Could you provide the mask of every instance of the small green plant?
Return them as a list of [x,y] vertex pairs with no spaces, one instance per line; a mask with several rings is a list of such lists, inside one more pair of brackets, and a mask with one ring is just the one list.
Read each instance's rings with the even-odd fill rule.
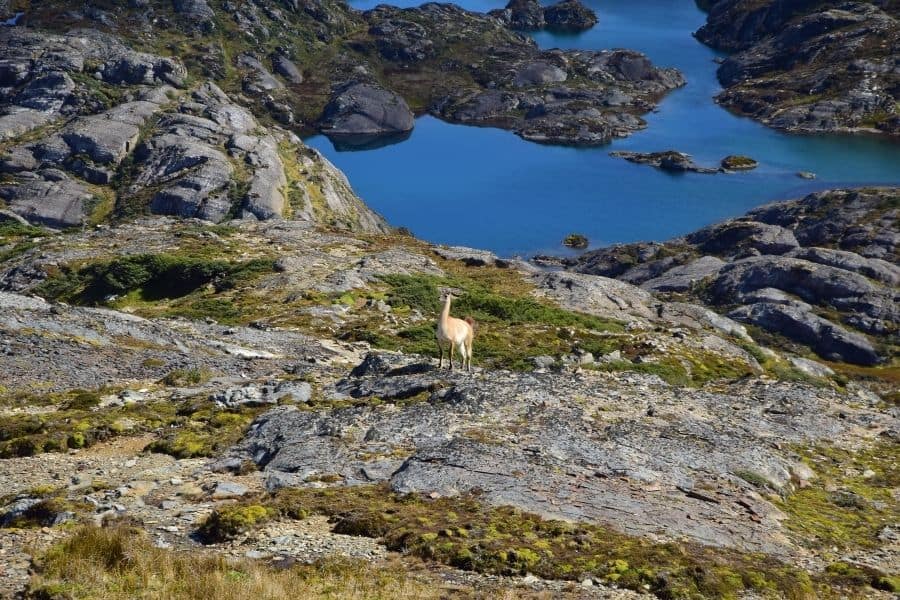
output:
[[177,387],[186,387],[192,385],[197,385],[209,378],[209,374],[200,369],[194,368],[187,369],[183,368],[178,368],[171,371],[163,377],[160,381],[163,385]]

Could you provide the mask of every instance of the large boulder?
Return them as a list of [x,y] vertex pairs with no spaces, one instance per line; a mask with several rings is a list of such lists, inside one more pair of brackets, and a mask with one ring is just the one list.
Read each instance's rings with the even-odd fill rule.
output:
[[304,79],[301,71],[293,61],[283,54],[279,53],[272,54],[272,67],[276,73],[283,77],[291,83],[296,84],[302,83]]
[[352,83],[338,88],[326,107],[320,120],[321,131],[330,136],[376,136],[405,133],[411,131],[414,125],[414,116],[406,102],[400,95],[371,83]]
[[548,61],[533,61],[525,64],[520,67],[515,74],[514,83],[515,87],[526,87],[530,86],[564,82],[568,77],[566,71],[558,66]]
[[124,157],[135,149],[142,125],[160,108],[158,104],[145,101],[136,101],[119,105],[100,115],[84,117],[77,120],[70,126],[63,130],[61,137],[67,143],[73,154],[85,154],[96,163],[107,164],[118,164]]
[[173,0],[173,4],[176,11],[181,14],[196,28],[207,32],[212,31],[215,27],[215,13],[206,0]]
[[245,161],[253,171],[249,189],[243,203],[242,210],[242,217],[247,218],[253,217],[262,220],[280,217],[284,211],[285,199],[282,191],[287,183],[283,163],[279,155],[277,142],[270,134],[259,138],[254,147],[247,153]]

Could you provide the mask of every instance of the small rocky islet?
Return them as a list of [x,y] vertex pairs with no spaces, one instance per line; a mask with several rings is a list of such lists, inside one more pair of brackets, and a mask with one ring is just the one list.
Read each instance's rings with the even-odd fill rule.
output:
[[[339,2],[220,2],[22,3],[0,0],[0,18],[21,11],[20,26],[0,28],[0,102],[0,548],[0,597],[127,598],[147,592],[134,582],[153,581],[165,597],[248,596],[475,597],[892,597],[898,592],[897,404],[898,188],[837,189],[767,206],[670,241],[598,248],[571,258],[505,259],[483,250],[430,244],[394,229],[357,197],[343,174],[297,136],[316,129],[355,145],[409,132],[415,114],[502,127],[536,141],[591,145],[641,128],[641,115],[682,80],[633,51],[539,51],[507,17],[479,15],[446,4],[356,11]],[[458,291],[454,311],[477,322],[474,374],[435,368],[434,321],[442,288]],[[536,11],[533,3],[515,1],[500,11],[581,29],[593,19],[570,0]],[[892,8],[874,3],[868,8],[837,6],[811,22],[843,22],[846,36]],[[711,24],[750,9],[751,3],[720,1],[710,8]],[[765,20],[811,18],[770,1]],[[817,126],[843,128],[854,119],[839,111]],[[752,158],[731,156],[720,167],[749,168]],[[753,28],[747,40],[775,44]],[[890,135],[889,117],[873,128]]]

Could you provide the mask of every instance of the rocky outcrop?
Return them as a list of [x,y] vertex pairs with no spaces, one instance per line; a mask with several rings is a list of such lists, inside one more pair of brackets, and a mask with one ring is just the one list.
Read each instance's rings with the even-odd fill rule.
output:
[[577,0],[563,0],[544,9],[544,17],[547,29],[566,32],[576,32],[591,29],[598,21],[595,12]]
[[546,21],[544,15],[545,9],[538,0],[511,0],[504,9],[496,9],[487,13],[497,18],[507,26],[515,30],[529,31],[543,29],[546,25]]
[[725,89],[716,100],[734,111],[751,116],[775,128],[801,132],[870,131],[893,136],[900,134],[900,115],[898,109],[896,46],[900,40],[900,14],[895,4],[859,2],[796,2],[785,0],[758,2],[747,0],[721,0],[711,5],[707,23],[696,34],[701,41],[719,49],[734,52],[719,66],[718,75]]
[[610,153],[610,156],[622,158],[633,163],[649,165],[660,169],[666,171],[677,173],[689,172],[702,173],[716,173],[719,169],[703,167],[695,163],[692,158],[688,154],[672,150],[668,151],[647,153],[624,151],[615,151]]
[[[655,68],[644,55],[630,51],[593,52],[579,51],[540,51],[531,40],[509,31],[498,20],[466,11],[451,5],[427,4],[419,8],[402,10],[381,6],[364,14],[379,55],[389,61],[391,72],[404,70],[414,63],[420,71],[428,68],[422,57],[438,60],[446,56],[444,65],[467,64],[466,72],[437,75],[421,108],[447,121],[511,129],[525,139],[543,143],[578,145],[599,145],[644,127],[644,121],[638,117],[670,90],[684,84],[683,78],[676,70]],[[449,40],[467,39],[464,45],[453,45],[454,53],[451,59]],[[408,83],[399,80],[397,90],[406,93]]]
[[[643,118],[667,93],[685,83],[678,70],[655,67],[644,55],[626,50],[595,52],[568,50],[541,51],[533,41],[505,25],[503,19],[466,10],[451,4],[431,3],[404,9],[383,5],[359,12],[340,0],[227,2],[187,1],[127,3],[110,12],[93,7],[61,13],[43,5],[32,7],[28,21],[73,31],[101,26],[126,38],[135,47],[148,47],[148,40],[164,35],[190,49],[183,57],[196,81],[211,78],[228,86],[224,91],[283,125],[343,137],[337,144],[363,147],[401,140],[411,129],[411,114],[428,113],[448,121],[508,129],[533,142],[571,145],[600,145],[646,127]],[[593,13],[576,0],[568,0],[546,8],[520,3],[529,11],[538,10],[545,25],[570,30],[582,29],[596,22]],[[23,105],[21,115],[0,121],[0,137],[4,129],[20,131],[39,118]],[[234,42],[228,53],[222,52],[217,26]],[[110,67],[106,76],[118,71],[132,82],[142,72]],[[357,98],[346,97],[352,86]]]
[[546,29],[568,32],[576,32],[586,30],[594,26],[597,22],[596,13],[578,0],[563,0],[555,4],[544,7],[536,0],[511,0],[504,9],[491,10],[488,14],[498,19],[505,25],[514,30],[528,31]]
[[[829,406],[838,400],[834,393],[791,385],[733,384],[716,393],[683,390],[676,394],[642,377],[495,372],[484,378],[452,374],[400,355],[370,354],[351,374],[323,392],[328,397],[353,399],[358,406],[313,412],[279,407],[260,418],[228,460],[251,459],[263,470],[270,488],[303,485],[323,473],[335,474],[346,484],[386,481],[396,492],[451,497],[477,488],[483,500],[569,521],[601,522],[628,533],[647,536],[664,530],[668,536],[685,536],[701,543],[765,552],[788,558],[796,552],[781,533],[784,515],[736,473],[760,473],[776,487],[789,486],[792,479],[806,473],[782,447],[769,443],[770,436],[797,444],[852,436],[853,422],[872,422],[873,412],[841,408],[843,420]],[[603,436],[597,436],[595,409],[603,405]],[[385,404],[379,407],[366,406],[363,399],[376,396]],[[648,402],[660,408],[648,411]]]
[[809,346],[820,356],[829,360],[866,365],[877,365],[881,360],[872,344],[865,336],[850,331],[811,312],[808,304],[792,302],[786,304],[780,303],[759,302],[743,306],[730,312],[728,316],[739,321],[755,325],[767,330],[777,332],[792,340]]
[[673,173],[681,173],[690,172],[708,174],[752,170],[758,165],[757,161],[743,156],[732,155],[722,159],[719,167],[704,167],[696,163],[688,154],[673,150],[657,152],[649,152],[617,151],[611,152],[610,156],[622,158],[630,162],[652,166]]
[[897,221],[898,190],[891,188],[855,191],[841,190],[812,194],[801,200],[772,204],[751,211],[746,217],[714,225],[663,244],[632,244],[597,250],[566,261],[571,270],[620,279],[657,293],[687,295],[727,313],[732,318],[784,336],[830,359],[869,365],[880,363],[890,354],[884,345],[895,344],[900,326],[900,304]]
[[[0,28],[0,42],[8,51],[0,63],[0,76],[4,90],[0,134],[9,140],[0,162],[0,171],[7,174],[0,193],[8,209],[34,222],[60,228],[80,226],[98,220],[113,209],[129,215],[142,211],[219,222],[227,218],[264,219],[280,218],[289,212],[287,194],[292,189],[320,200],[317,208],[297,206],[296,218],[355,230],[386,231],[386,223],[359,200],[345,180],[337,177],[306,177],[296,168],[289,179],[284,159],[328,173],[320,157],[311,159],[300,139],[279,129],[262,126],[252,113],[212,83],[197,84],[189,93],[165,83],[181,84],[187,70],[177,61],[129,50],[116,38],[90,30],[58,35],[17,28]],[[253,72],[243,80],[251,88],[279,89],[285,86],[251,55],[243,55],[242,64]],[[47,128],[45,135],[34,136],[37,127]],[[293,72],[282,62],[286,80]]]

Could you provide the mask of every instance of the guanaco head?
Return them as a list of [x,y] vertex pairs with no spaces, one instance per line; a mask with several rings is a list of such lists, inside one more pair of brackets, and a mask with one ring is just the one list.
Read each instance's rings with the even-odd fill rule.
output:
[[448,298],[452,301],[460,297],[460,290],[453,288],[447,287],[439,288],[440,294],[440,298],[442,302],[446,301]]

